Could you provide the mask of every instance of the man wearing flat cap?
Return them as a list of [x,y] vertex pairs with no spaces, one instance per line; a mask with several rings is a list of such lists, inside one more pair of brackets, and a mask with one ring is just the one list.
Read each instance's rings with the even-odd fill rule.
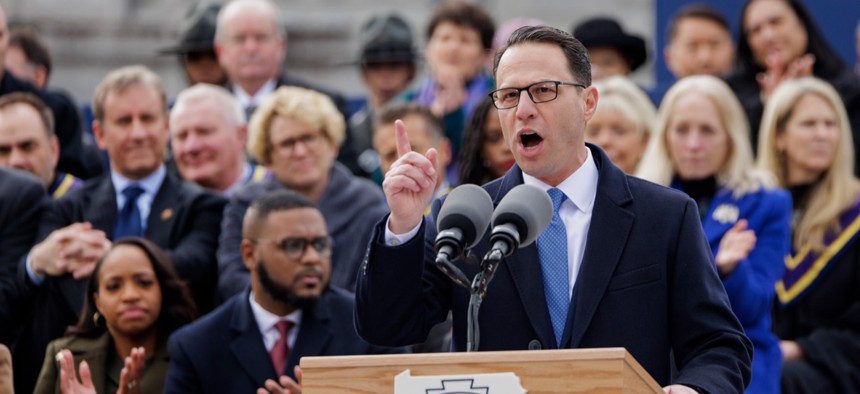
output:
[[608,18],[594,18],[582,22],[573,29],[573,34],[587,49],[592,68],[592,79],[596,80],[615,75],[627,76],[644,64],[647,57],[646,45],[643,38],[626,33],[616,20]]
[[358,164],[366,176],[372,176],[379,167],[379,160],[372,143],[372,126],[374,113],[408,87],[416,73],[416,54],[414,50],[411,29],[404,19],[394,14],[374,16],[363,25],[360,34],[361,53],[357,62],[360,68],[363,81],[368,91],[366,105],[350,117],[349,121],[355,149],[358,154]]
[[219,63],[214,50],[214,40],[217,16],[221,6],[217,4],[213,4],[201,9],[196,6],[190,10],[188,18],[184,20],[179,43],[175,46],[161,50],[160,54],[176,54],[184,71],[189,86],[199,83],[205,83],[223,86],[228,82],[226,73]]

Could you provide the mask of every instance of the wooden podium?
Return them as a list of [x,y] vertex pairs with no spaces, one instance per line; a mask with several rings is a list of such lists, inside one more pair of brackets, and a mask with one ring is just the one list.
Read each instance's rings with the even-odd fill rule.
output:
[[624,348],[604,348],[600,349],[578,349],[460,353],[445,353],[363,356],[303,357],[300,363],[303,373],[303,394],[328,393],[394,393],[394,377],[408,368],[413,376],[432,375],[453,375],[513,372],[519,377],[522,386],[529,394],[586,392],[591,393],[662,393],[662,389]]

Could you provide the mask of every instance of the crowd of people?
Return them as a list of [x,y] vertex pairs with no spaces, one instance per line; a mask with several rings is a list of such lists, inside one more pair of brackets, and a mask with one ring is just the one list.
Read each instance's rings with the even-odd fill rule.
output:
[[[362,25],[356,66],[368,93],[362,107],[351,110],[342,94],[300,79],[284,68],[288,31],[273,0],[235,0],[198,9],[186,23],[179,44],[161,52],[176,55],[189,86],[170,99],[159,76],[141,64],[111,70],[93,90],[92,124],[84,124],[74,99],[50,85],[51,55],[35,28],[11,25],[0,8],[0,203],[0,393],[302,392],[302,356],[466,351],[468,294],[435,267],[436,220],[446,195],[460,184],[484,185],[495,205],[521,183],[545,190],[555,212],[547,230],[503,261],[483,303],[481,351],[624,346],[667,393],[709,392],[786,393],[860,392],[860,145],[860,76],[840,59],[800,0],[747,0],[735,35],[723,14],[704,4],[688,4],[672,17],[663,56],[677,80],[657,103],[628,76],[649,60],[645,42],[610,18],[594,18],[565,31],[520,17],[497,26],[489,10],[465,0],[444,0],[427,19],[423,57],[409,23],[395,13],[374,16]],[[471,276],[480,268],[457,260],[453,265]],[[478,256],[488,250],[486,237],[472,252]]]

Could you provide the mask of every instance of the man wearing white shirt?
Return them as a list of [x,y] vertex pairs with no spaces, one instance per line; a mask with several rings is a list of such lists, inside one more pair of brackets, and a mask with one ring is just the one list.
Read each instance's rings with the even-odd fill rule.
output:
[[182,279],[188,282],[199,310],[206,311],[213,307],[217,270],[215,256],[220,220],[225,200],[167,173],[164,162],[168,136],[166,99],[160,78],[144,66],[128,66],[113,71],[104,78],[94,93],[94,135],[99,147],[108,152],[110,173],[87,181],[82,188],[70,192],[55,201],[42,217],[35,245],[19,269],[17,302],[35,312],[17,322],[3,322],[23,327],[14,348],[16,392],[30,392],[41,367],[47,342],[64,335],[66,327],[78,321],[87,281],[97,261],[114,240],[126,236],[142,236],[154,242],[168,253]]
[[[568,33],[551,27],[537,26],[518,29],[496,55],[494,71],[498,89],[491,92],[506,141],[518,162],[505,176],[483,186],[497,205],[517,184],[532,184],[547,191],[554,204],[553,220],[533,245],[525,246],[504,259],[496,270],[480,307],[480,350],[625,347],[667,393],[718,392],[742,392],[749,382],[752,347],[732,313],[699,222],[695,203],[685,196],[622,173],[598,147],[584,143],[584,130],[598,103],[598,92],[592,85],[587,49]],[[432,148],[425,153],[413,152],[402,122],[397,122],[398,158],[382,184],[392,213],[375,227],[358,281],[356,317],[359,334],[373,344],[393,346],[419,342],[450,310],[454,316],[453,349],[466,350],[466,319],[469,295],[435,267],[433,245],[441,199],[434,202],[432,214],[425,218],[420,209],[430,201],[437,173],[438,153]],[[488,233],[472,250],[472,255],[481,257],[489,250]],[[454,264],[469,277],[480,268],[457,260]],[[678,372],[672,374],[671,352]]]
[[[230,83],[229,87],[250,120],[252,114],[276,88],[283,86],[298,86],[318,91],[329,96],[346,120],[349,116],[347,103],[342,95],[300,79],[283,70],[287,49],[286,27],[281,13],[276,4],[269,0],[237,0],[228,2],[220,11],[217,20],[215,38],[215,49],[219,62],[226,72]],[[338,155],[338,160],[349,167],[353,173],[361,172],[357,162],[357,153],[353,150],[351,133],[347,132],[347,138]]]
[[261,388],[273,392],[289,389],[291,393],[298,393],[301,375],[297,367],[302,356],[352,355],[395,352],[400,350],[371,346],[359,338],[353,323],[353,296],[347,292],[329,285],[333,244],[323,216],[313,203],[295,192],[279,190],[264,195],[255,201],[244,215],[241,250],[244,263],[251,275],[250,288],[234,296],[209,315],[173,334],[168,345],[171,361],[164,389],[165,393],[251,393]]

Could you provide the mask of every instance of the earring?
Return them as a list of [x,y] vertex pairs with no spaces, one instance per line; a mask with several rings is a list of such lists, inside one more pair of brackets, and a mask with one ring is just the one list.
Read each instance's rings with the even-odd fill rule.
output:
[[99,320],[101,316],[100,315],[98,311],[96,311],[93,315],[93,322],[95,326],[95,327],[99,327]]

